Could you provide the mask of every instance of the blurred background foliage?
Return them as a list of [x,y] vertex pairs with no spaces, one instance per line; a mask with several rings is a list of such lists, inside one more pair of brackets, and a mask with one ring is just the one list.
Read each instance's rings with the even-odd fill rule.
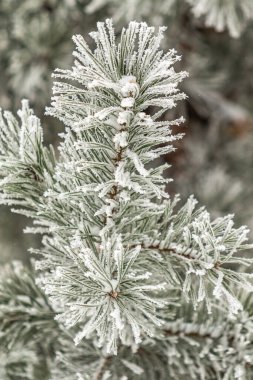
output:
[[[107,17],[113,17],[116,30],[120,30],[129,20],[142,20],[154,25],[163,25],[167,26],[166,37],[163,42],[164,49],[175,48],[183,58],[178,67],[190,72],[189,78],[181,85],[188,97],[169,117],[183,114],[186,119],[183,129],[186,134],[185,139],[178,144],[178,149],[174,154],[164,158],[173,164],[169,174],[175,180],[167,189],[172,194],[179,192],[185,199],[190,193],[194,193],[201,204],[205,204],[214,216],[235,212],[237,222],[249,225],[253,231],[253,124],[252,120],[253,78],[253,0],[80,0],[1,0],[0,8],[0,107],[15,111],[19,107],[21,98],[29,98],[38,116],[42,118],[46,143],[57,144],[58,135],[62,127],[57,121],[44,116],[44,107],[50,103],[52,81],[51,74],[56,67],[65,68],[71,66],[73,46],[71,36],[78,33],[83,35],[89,40],[88,32],[94,29],[97,21],[102,21]],[[22,230],[28,221],[1,206],[0,227],[0,263],[19,258],[25,260],[27,248],[40,244],[33,236],[23,235]]]

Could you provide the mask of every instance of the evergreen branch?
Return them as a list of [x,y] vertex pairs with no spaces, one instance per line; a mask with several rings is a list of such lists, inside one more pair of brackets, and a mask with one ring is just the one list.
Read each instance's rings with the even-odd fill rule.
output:
[[[190,364],[191,376],[198,378],[200,372],[203,379],[214,379],[220,376],[231,380],[235,378],[236,374],[242,372],[246,379],[251,373],[253,364],[251,357],[253,348],[252,343],[253,326],[252,321],[252,297],[247,297],[243,292],[238,296],[244,307],[245,311],[239,313],[236,318],[231,318],[226,315],[222,300],[215,304],[213,315],[207,319],[203,308],[199,314],[195,312],[182,300],[176,319],[167,322],[166,329],[157,333],[152,339],[144,339],[136,352],[132,353],[130,348],[123,345],[119,345],[118,357],[101,358],[97,353],[91,358],[94,349],[91,342],[87,341],[81,342],[76,351],[65,345],[63,356],[59,357],[62,366],[60,371],[56,372],[64,375],[68,379],[74,380],[77,372],[81,379],[93,380],[98,373],[106,377],[110,375],[113,380],[119,379],[123,376],[144,379],[148,377],[152,380],[156,380],[158,375],[162,380],[166,380],[169,376],[178,380],[182,380],[188,373]],[[93,364],[87,365],[87,360],[91,360]],[[88,355],[86,360],[86,350]],[[58,378],[56,374],[54,380]]]
[[205,16],[206,26],[209,27],[213,26],[220,32],[225,30],[227,28],[231,36],[235,38],[238,38],[242,32],[246,22],[253,18],[253,3],[249,0],[243,0],[239,2],[235,0],[216,0],[209,2],[206,0],[187,0],[192,7],[193,14],[197,17]]
[[[2,132],[0,140],[3,202],[26,208],[38,226],[32,231],[44,233],[43,249],[34,251],[40,255],[35,267],[40,273],[36,283],[44,290],[34,300],[28,297],[31,307],[21,298],[21,305],[14,302],[14,314],[11,314],[11,296],[1,308],[10,320],[3,324],[7,332],[3,337],[9,346],[8,337],[22,343],[35,331],[35,341],[41,339],[41,326],[45,323],[48,333],[56,326],[55,333],[59,341],[58,367],[52,370],[52,377],[87,379],[101,378],[124,379],[125,373],[131,378],[139,377],[152,379],[181,379],[190,369],[192,378],[201,373],[202,379],[245,377],[251,364],[252,348],[252,317],[237,293],[237,288],[252,292],[251,274],[234,271],[232,265],[239,264],[249,267],[253,260],[239,256],[239,252],[252,247],[246,244],[248,231],[245,227],[234,228],[232,215],[212,220],[205,208],[195,209],[196,201],[191,196],[183,207],[177,209],[178,197],[171,199],[165,188],[170,179],[164,177],[164,171],[169,165],[154,166],[154,160],[174,150],[174,142],[183,136],[172,134],[172,125],[180,125],[182,118],[172,121],[161,120],[164,115],[186,97],[178,88],[180,82],[188,75],[184,72],[175,72],[174,65],[181,59],[173,49],[166,53],[159,49],[165,28],[156,31],[145,23],[132,22],[122,32],[117,43],[111,19],[97,25],[97,31],[90,34],[97,46],[93,52],[81,36],[75,36],[76,50],[74,54],[76,59],[72,70],[57,70],[55,75],[60,81],[54,84],[52,104],[47,113],[63,121],[66,127],[60,147],[60,157],[56,164],[51,152],[42,146],[42,129],[25,101],[21,113],[21,129],[15,118],[9,113],[1,123]],[[183,313],[186,301],[193,310],[205,303],[210,316],[205,323],[197,318],[198,314],[188,310],[189,320],[179,315],[170,320],[173,313],[178,307]],[[53,310],[57,312],[56,320],[70,330],[70,334],[63,333],[59,339],[59,325],[51,320]],[[214,318],[216,314],[224,330],[217,334]],[[105,359],[105,352],[119,356]],[[200,342],[195,334],[206,337]],[[78,348],[73,349],[72,335]],[[129,346],[137,351],[134,356]],[[48,295],[51,307],[45,300]]]
[[11,266],[6,266],[1,269],[0,292],[0,321],[1,331],[0,338],[1,346],[11,351],[16,344],[38,343],[42,343],[49,346],[59,334],[59,330],[54,318],[55,313],[49,304],[45,296],[35,284],[32,274],[29,270],[24,268],[22,264],[18,262],[14,262]]
[[[148,106],[161,107],[160,115],[176,105],[176,101],[185,98],[177,89],[178,84],[187,74],[183,72],[175,73],[171,66],[180,59],[173,50],[164,54],[158,49],[164,33],[162,27],[155,36],[154,29],[143,23],[130,23],[128,28],[122,31],[119,44],[115,44],[115,36],[111,21],[107,19],[106,23],[98,23],[98,32],[91,34],[98,48],[93,53],[81,36],[74,37],[77,47],[75,65],[71,71],[58,70],[56,76],[63,80],[73,80],[78,83],[78,88],[66,82],[55,83],[52,107],[46,111],[69,125],[61,145],[61,156],[56,168],[56,184],[46,193],[49,205],[41,213],[41,217],[51,217],[50,230],[54,236],[50,243],[52,250],[46,248],[41,266],[51,270],[43,279],[43,287],[52,300],[58,302],[64,299],[64,304],[68,306],[58,318],[68,326],[73,326],[82,321],[84,328],[76,337],[76,343],[96,330],[109,351],[115,352],[118,338],[122,339],[123,324],[130,325],[134,340],[138,343],[143,330],[147,335],[153,335],[153,328],[144,318],[148,319],[155,325],[160,325],[160,308],[165,307],[164,288],[167,292],[172,287],[181,288],[184,295],[196,308],[203,301],[211,312],[212,297],[226,299],[230,313],[236,313],[243,307],[230,290],[230,283],[235,283],[251,291],[253,287],[246,275],[227,270],[222,265],[237,262],[235,252],[247,248],[244,244],[248,230],[243,227],[234,230],[231,216],[211,221],[208,213],[203,209],[195,210],[196,201],[191,197],[179,211],[173,212],[178,199],[171,201],[163,188],[167,181],[163,176],[164,166],[147,170],[155,156],[149,154],[150,150],[158,157],[163,154],[164,150],[157,150],[159,143],[167,143],[171,150],[173,141],[183,136],[173,136],[170,127],[173,122],[166,123],[145,112]],[[167,255],[148,254],[144,248],[132,261],[132,250],[127,249],[134,245],[147,247],[159,245],[160,249],[174,249]],[[166,275],[166,285],[159,281],[162,273]],[[121,263],[115,262],[115,255],[119,250]],[[250,261],[241,258],[241,263],[249,265]],[[132,272],[135,273],[136,287],[133,282]],[[177,126],[182,119],[173,121]],[[151,292],[156,292],[157,302]],[[92,231],[87,239],[87,230]],[[76,231],[73,239],[73,227]],[[110,254],[107,247],[112,247]]]
[[[42,146],[43,138],[42,130],[39,119],[35,117],[26,100],[22,101],[22,109],[17,112],[21,120],[21,127],[16,118],[9,112],[4,112],[4,117],[0,114],[1,135],[0,138],[0,154],[1,160],[0,171],[0,175],[2,179],[0,183],[1,197],[1,203],[12,205],[17,205],[26,208],[28,216],[34,215],[34,211],[38,210],[38,204],[42,201],[41,198],[47,188],[52,182],[52,178],[54,171],[55,160],[52,148],[48,149]],[[27,213],[23,209],[19,209],[21,213]]]

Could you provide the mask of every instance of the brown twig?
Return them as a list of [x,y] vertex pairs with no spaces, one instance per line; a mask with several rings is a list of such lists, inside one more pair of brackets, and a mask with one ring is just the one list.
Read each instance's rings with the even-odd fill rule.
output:
[[105,357],[101,359],[99,367],[97,373],[95,375],[94,380],[101,380],[105,371],[108,367],[110,364],[112,357],[110,356],[106,357]]

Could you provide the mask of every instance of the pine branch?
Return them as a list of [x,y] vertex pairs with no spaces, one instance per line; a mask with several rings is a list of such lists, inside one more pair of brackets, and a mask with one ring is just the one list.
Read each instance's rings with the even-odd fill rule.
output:
[[54,153],[51,146],[49,150],[43,146],[43,134],[39,119],[34,116],[33,112],[29,107],[28,102],[24,100],[22,104],[22,109],[17,112],[21,120],[21,126],[19,126],[18,120],[9,112],[4,112],[4,117],[0,114],[1,135],[0,138],[0,154],[1,160],[0,171],[0,175],[2,179],[0,183],[1,197],[1,203],[5,204],[19,206],[19,213],[24,213],[30,216],[35,214],[38,209],[38,204],[43,201],[41,198],[47,187],[51,185],[55,162]]
[[[132,22],[123,30],[117,43],[111,20],[98,24],[96,32],[90,33],[97,46],[93,52],[81,36],[73,37],[76,44],[74,67],[70,70],[57,70],[55,74],[59,81],[55,83],[52,104],[47,113],[63,121],[66,127],[60,146],[60,159],[55,163],[52,155],[42,144],[42,132],[38,119],[33,116],[25,102],[21,111],[22,127],[11,115],[2,124],[1,155],[3,202],[21,204],[28,209],[38,225],[33,231],[43,233],[43,249],[33,251],[39,258],[36,263],[38,274],[37,283],[49,298],[49,303],[43,304],[43,310],[50,305],[57,313],[56,320],[70,331],[69,335],[64,332],[59,340],[58,367],[52,370],[52,377],[87,379],[101,378],[124,379],[125,373],[134,379],[137,375],[151,380],[172,378],[181,380],[190,369],[192,378],[201,373],[202,378],[227,378],[245,376],[252,352],[252,319],[247,310],[245,299],[241,300],[237,291],[252,292],[251,274],[233,270],[233,264],[249,267],[253,260],[242,257],[239,253],[253,247],[246,244],[248,231],[246,227],[234,228],[232,215],[212,220],[204,208],[196,209],[196,202],[192,195],[182,207],[178,207],[179,197],[171,198],[164,188],[170,180],[163,175],[168,165],[154,165],[154,160],[174,150],[174,143],[183,134],[173,134],[172,127],[180,125],[182,118],[173,121],[161,120],[185,95],[177,88],[188,73],[175,71],[174,66],[180,59],[174,50],[165,53],[160,49],[164,28],[157,31],[145,23]],[[21,318],[10,323],[20,327],[27,317],[28,323],[18,337],[22,343],[33,330],[33,316],[30,308],[21,309]],[[52,329],[51,311],[47,322],[43,312],[35,315],[35,332],[40,338],[41,314],[49,333]],[[209,315],[205,324],[191,310],[198,308],[203,315],[203,303]],[[216,336],[214,319],[216,314],[225,331]],[[186,310],[185,303],[191,308],[189,321],[174,312]],[[28,180],[21,169],[30,167]],[[206,337],[199,342],[195,334]],[[10,326],[10,338],[16,337]],[[20,312],[18,303],[14,313]],[[77,347],[73,348],[72,336]],[[168,331],[175,331],[174,337]],[[108,353],[111,359],[104,359]]]
[[[248,231],[245,227],[234,229],[231,215],[211,221],[208,213],[203,209],[195,210],[196,201],[191,197],[183,207],[175,212],[178,198],[171,200],[164,189],[168,180],[163,177],[164,166],[152,168],[151,164],[154,159],[173,149],[173,142],[183,135],[172,135],[171,126],[180,124],[182,119],[168,122],[159,120],[165,111],[175,106],[177,101],[186,97],[178,92],[177,85],[187,74],[183,72],[176,73],[172,67],[180,58],[172,51],[164,54],[158,49],[163,36],[163,28],[154,36],[154,29],[143,23],[130,23],[128,28],[123,30],[117,46],[111,21],[98,24],[98,31],[91,34],[98,48],[93,53],[81,36],[74,37],[77,47],[75,52],[76,60],[72,70],[57,70],[55,76],[64,82],[55,82],[52,106],[47,112],[63,121],[68,127],[60,148],[61,156],[56,166],[55,183],[47,192],[48,204],[40,213],[41,218],[51,221],[49,231],[53,234],[52,239],[45,239],[44,259],[38,263],[38,268],[50,270],[43,275],[42,286],[53,302],[64,302],[68,307],[57,318],[69,328],[83,322],[83,327],[75,339],[76,343],[97,331],[101,344],[106,345],[108,352],[116,352],[118,339],[124,340],[123,333],[125,325],[132,327],[132,339],[139,343],[143,334],[153,335],[155,325],[159,326],[164,323],[161,310],[168,302],[171,288],[181,289],[187,300],[195,307],[204,301],[211,313],[212,298],[225,297],[230,313],[236,313],[243,307],[230,290],[230,285],[234,283],[250,291],[253,289],[247,274],[235,272],[225,268],[224,264],[240,263],[247,266],[252,261],[235,256],[236,252],[249,248],[245,243]],[[175,251],[167,255],[145,249],[154,246]],[[160,107],[154,115],[145,112],[149,106]],[[158,147],[160,143],[168,143],[165,150]],[[77,85],[69,84],[69,80],[74,81]]]
[[55,313],[49,303],[45,295],[38,287],[35,283],[34,274],[31,270],[25,268],[21,262],[15,262],[0,268],[0,327],[1,331],[0,336],[1,353],[0,370],[1,379],[6,380],[17,380],[21,379],[28,380],[45,380],[49,378],[50,366],[53,362],[56,350],[60,347],[60,338],[64,333],[54,319]]
[[[99,374],[105,377],[110,373],[113,380],[119,379],[123,376],[144,379],[148,377],[152,380],[156,380],[158,376],[163,380],[169,376],[178,380],[182,380],[189,372],[191,368],[191,378],[198,377],[200,373],[203,379],[213,379],[226,376],[230,380],[234,379],[236,374],[240,372],[245,376],[250,376],[253,364],[251,358],[253,348],[252,343],[253,326],[252,321],[252,297],[248,297],[242,292],[238,296],[244,307],[244,312],[240,312],[236,318],[230,318],[226,313],[222,300],[214,306],[214,313],[207,320],[205,310],[201,309],[199,313],[194,312],[182,299],[175,319],[167,322],[166,327],[161,336],[161,331],[153,338],[144,339],[136,352],[132,353],[130,348],[120,344],[117,357],[113,356],[106,358],[95,354],[92,359],[89,355],[93,353],[92,343],[87,341],[81,342],[76,351],[69,347],[64,346],[66,351],[59,358],[62,368],[55,373],[54,380],[59,378],[59,373],[63,373],[67,379],[74,379],[77,372],[81,379],[92,379]],[[87,367],[87,360],[93,363]]]
[[223,31],[227,28],[231,36],[235,38],[239,37],[247,21],[253,19],[253,5],[251,0],[243,0],[239,2],[236,0],[216,0],[209,2],[206,0],[186,0],[191,4],[193,13],[196,17],[205,16],[206,26],[209,27],[215,27],[219,32]]
[[38,343],[42,343],[48,346],[56,339],[59,333],[59,329],[54,319],[55,312],[49,304],[47,299],[43,293],[36,285],[32,273],[19,262],[14,262],[12,265],[1,268],[0,293],[0,322],[1,330],[0,341],[3,348],[10,350],[17,344]]

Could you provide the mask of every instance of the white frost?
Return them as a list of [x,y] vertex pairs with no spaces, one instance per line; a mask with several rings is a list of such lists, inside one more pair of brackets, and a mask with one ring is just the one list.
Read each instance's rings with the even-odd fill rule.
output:
[[127,146],[128,144],[127,137],[128,139],[128,133],[129,132],[123,131],[116,134],[113,139],[114,145],[115,143],[115,148],[118,149],[121,147],[123,148]]
[[135,99],[131,97],[126,97],[128,98],[123,98],[121,102],[121,107],[126,108],[131,108],[133,107],[135,103]]

